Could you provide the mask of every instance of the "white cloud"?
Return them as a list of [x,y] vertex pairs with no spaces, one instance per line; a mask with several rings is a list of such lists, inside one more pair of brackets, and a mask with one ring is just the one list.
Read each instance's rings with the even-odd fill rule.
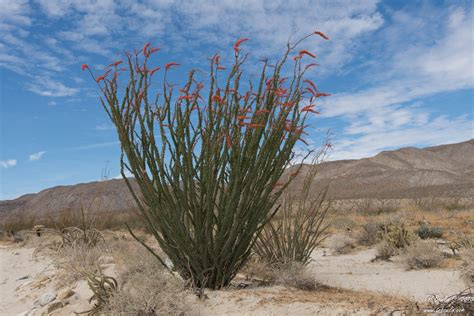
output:
[[38,76],[34,78],[34,82],[32,82],[27,85],[27,89],[30,91],[43,96],[55,97],[59,97],[72,96],[79,92],[79,88],[73,88],[65,86],[64,84],[58,81],[48,77]]
[[[474,137],[474,129],[472,118],[461,116],[452,118],[434,115],[418,100],[444,92],[456,91],[474,88],[474,67],[473,58],[474,36],[471,27],[473,20],[472,13],[458,8],[452,10],[445,16],[435,15],[438,25],[423,25],[416,21],[416,17],[408,20],[406,14],[395,14],[402,23],[393,25],[382,34],[383,38],[393,36],[388,45],[398,47],[391,55],[384,51],[385,58],[367,71],[369,87],[353,92],[339,93],[325,100],[322,106],[323,117],[340,118],[348,124],[335,142],[335,152],[332,158],[352,158],[370,156],[388,147],[410,146],[421,144],[427,145],[463,141]],[[422,37],[417,41],[408,41],[398,32],[411,32],[416,33],[436,35],[435,40],[425,41]]]
[[342,159],[353,159],[373,156],[383,150],[390,148],[398,148],[408,146],[418,146],[421,144],[425,146],[459,142],[474,138],[474,122],[464,116],[461,116],[450,119],[444,116],[439,116],[424,124],[410,126],[406,126],[396,129],[389,129],[385,131],[379,130],[376,132],[366,133],[356,138],[344,138],[340,139],[333,144],[335,149],[331,156],[331,160]]
[[107,142],[91,144],[88,145],[78,146],[70,149],[79,150],[85,150],[99,148],[108,147],[113,146],[120,145],[120,142],[118,141],[115,141],[111,142]]
[[114,126],[110,124],[103,123],[101,124],[96,125],[95,129],[101,131],[111,130],[114,129]]
[[17,165],[17,160],[13,159],[8,159],[10,160],[6,160],[0,161],[0,166],[4,168],[8,168],[13,167]]
[[36,161],[41,159],[46,152],[47,151],[42,151],[29,155],[29,160],[32,161]]

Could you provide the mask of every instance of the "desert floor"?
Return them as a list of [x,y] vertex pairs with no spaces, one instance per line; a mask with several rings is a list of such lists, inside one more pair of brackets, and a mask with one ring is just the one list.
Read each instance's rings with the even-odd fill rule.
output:
[[[422,306],[426,304],[429,295],[434,294],[444,296],[456,293],[465,288],[458,271],[450,268],[407,271],[396,257],[392,262],[382,261],[371,262],[374,257],[374,249],[364,249],[341,255],[333,255],[329,249],[322,248],[316,251],[313,256],[314,261],[309,266],[316,280],[328,286],[316,291],[303,291],[277,286],[257,286],[250,283],[248,287],[241,289],[231,288],[227,290],[205,292],[207,298],[202,300],[191,294],[186,297],[190,315],[340,315],[351,314],[388,313],[397,309],[402,309],[416,302]],[[72,284],[60,285],[61,273],[48,255],[34,255],[35,248],[9,244],[0,246],[0,315],[41,315],[45,314],[66,315],[88,310],[90,306],[88,300],[92,295],[85,281],[81,280]],[[107,269],[112,275],[115,264],[109,261]]]

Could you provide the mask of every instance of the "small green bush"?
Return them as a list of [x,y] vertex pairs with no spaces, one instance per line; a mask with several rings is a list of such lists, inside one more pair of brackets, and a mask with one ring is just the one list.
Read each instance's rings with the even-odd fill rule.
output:
[[381,231],[380,235],[382,240],[387,242],[391,244],[396,248],[403,249],[411,245],[415,239],[415,235],[406,229],[403,223],[390,222],[390,223],[384,225]]
[[444,232],[442,228],[437,226],[433,227],[429,227],[429,226],[425,224],[421,224],[417,230],[416,232],[418,236],[422,239],[436,238],[440,238],[442,237]]

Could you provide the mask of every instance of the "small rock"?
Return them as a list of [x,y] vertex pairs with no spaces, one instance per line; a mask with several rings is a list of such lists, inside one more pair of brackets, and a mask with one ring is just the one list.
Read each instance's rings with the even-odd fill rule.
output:
[[28,316],[33,315],[35,309],[33,307],[33,309],[25,311],[16,315],[17,316]]
[[78,302],[81,300],[81,296],[77,293],[76,293],[71,297],[70,301],[75,302],[73,303]]
[[112,256],[106,255],[102,255],[104,256],[101,256],[98,260],[99,263],[104,264],[108,264],[113,263],[114,260]]
[[55,293],[51,292],[47,292],[40,296],[39,303],[42,307],[43,306],[51,302],[55,299],[57,295]]
[[65,289],[60,292],[59,293],[57,298],[60,300],[66,299],[74,295],[76,293],[73,290],[69,289]]
[[63,302],[59,301],[55,302],[51,303],[53,304],[48,305],[47,310],[47,314],[49,314],[55,310],[56,310],[65,306],[65,304]]

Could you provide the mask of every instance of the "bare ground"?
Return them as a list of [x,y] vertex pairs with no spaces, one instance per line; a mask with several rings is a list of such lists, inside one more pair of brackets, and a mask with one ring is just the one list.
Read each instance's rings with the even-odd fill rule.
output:
[[[363,315],[376,313],[387,314],[393,310],[409,308],[417,300],[422,306],[426,301],[426,296],[433,293],[447,295],[463,289],[463,285],[457,272],[451,269],[407,271],[400,262],[371,261],[375,255],[372,249],[364,250],[345,255],[331,255],[328,250],[321,249],[314,253],[314,261],[309,265],[317,281],[329,286],[316,291],[304,291],[278,286],[259,286],[251,285],[243,289],[231,288],[227,290],[205,292],[206,299],[201,300],[191,293],[186,298],[189,309],[187,314],[192,315]],[[51,315],[67,315],[87,310],[91,307],[87,300],[92,294],[83,280],[74,284],[57,286],[60,276],[55,266],[48,256],[33,257],[34,248],[20,247],[16,245],[0,245],[0,315],[47,315],[49,310]],[[69,297],[64,298],[66,291],[72,291]]]

